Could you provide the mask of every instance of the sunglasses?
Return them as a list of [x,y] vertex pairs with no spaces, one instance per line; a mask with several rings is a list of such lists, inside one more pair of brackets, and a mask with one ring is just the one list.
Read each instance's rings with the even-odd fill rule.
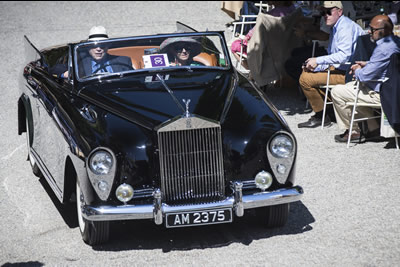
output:
[[331,16],[332,14],[332,10],[337,7],[332,7],[334,8],[329,8],[328,10],[328,8],[321,11],[321,16],[325,16],[326,15]]
[[372,34],[376,31],[384,29],[383,27],[379,28],[374,28],[370,26],[371,35]]
[[182,52],[183,48],[187,51],[190,51],[192,49],[191,45],[185,44],[181,45],[177,45],[174,47],[175,51],[179,53]]
[[107,45],[96,45],[95,48],[100,48],[104,50],[107,49]]

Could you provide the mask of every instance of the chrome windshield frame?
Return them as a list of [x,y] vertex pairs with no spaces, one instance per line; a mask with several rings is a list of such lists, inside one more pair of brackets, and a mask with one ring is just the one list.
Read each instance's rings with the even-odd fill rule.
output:
[[[93,80],[98,80],[104,78],[110,77],[110,75],[95,76],[87,78],[83,78],[79,76],[78,55],[79,49],[84,46],[87,46],[94,43],[109,44],[119,42],[126,42],[138,40],[142,40],[160,38],[166,38],[187,36],[190,37],[201,36],[205,37],[214,36],[219,38],[222,51],[218,51],[223,54],[226,63],[226,67],[195,66],[178,66],[171,67],[149,68],[138,69],[134,70],[126,71],[119,73],[121,77],[127,74],[137,73],[156,72],[170,71],[174,69],[188,69],[188,67],[192,70],[193,69],[210,69],[229,70],[233,69],[233,66],[230,57],[225,38],[222,32],[215,31],[211,32],[195,32],[175,33],[165,34],[151,35],[132,37],[128,37],[112,38],[95,42],[87,41],[75,44],[73,48],[73,66],[76,79],[79,82],[85,82]],[[116,73],[112,73],[111,75],[115,76]]]

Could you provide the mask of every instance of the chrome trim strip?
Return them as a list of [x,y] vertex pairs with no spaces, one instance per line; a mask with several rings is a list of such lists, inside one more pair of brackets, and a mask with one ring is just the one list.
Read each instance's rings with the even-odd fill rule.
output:
[[153,188],[137,189],[134,188],[134,194],[133,199],[148,198],[152,197],[155,191],[155,189]]
[[53,177],[49,171],[46,166],[42,161],[38,154],[36,152],[32,147],[28,147],[29,150],[30,148],[31,154],[34,158],[43,176],[48,183],[59,200],[61,202],[63,202],[63,193],[59,187],[58,186]]
[[[95,221],[131,220],[140,219],[155,219],[155,223],[160,223],[160,216],[164,217],[165,213],[190,211],[225,208],[235,208],[235,198],[231,196],[222,201],[211,203],[176,206],[170,206],[165,203],[161,204],[161,208],[156,208],[154,204],[138,205],[105,206],[92,206],[86,205],[83,207],[82,214],[86,220]],[[288,188],[286,188],[271,192],[262,192],[250,195],[243,195],[242,198],[243,209],[250,209],[260,207],[276,205],[294,202],[300,200],[303,194],[303,189],[299,186]],[[240,212],[237,212],[237,208],[234,210],[236,215],[240,217]]]

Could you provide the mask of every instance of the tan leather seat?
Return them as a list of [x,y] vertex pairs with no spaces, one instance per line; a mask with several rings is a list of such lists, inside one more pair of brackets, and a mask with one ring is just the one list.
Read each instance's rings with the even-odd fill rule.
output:
[[108,50],[109,55],[124,56],[129,56],[131,59],[133,68],[136,69],[140,69],[144,67],[143,59],[142,57],[144,54],[144,50],[146,49],[155,48],[159,48],[159,46],[134,46],[136,47],[131,47],[113,48]]
[[216,54],[210,54],[203,52],[193,58],[193,60],[201,63],[206,66],[217,66],[217,59],[215,55]]
[[[159,46],[133,46],[135,47],[131,47],[113,48],[108,50],[109,55],[123,56],[127,56],[131,58],[133,68],[136,69],[140,69],[144,67],[143,59],[142,57],[144,54],[144,50],[146,49],[155,48],[159,48]],[[214,53],[210,55],[210,54],[203,52],[193,58],[193,60],[201,63],[206,66],[217,66],[217,59]]]

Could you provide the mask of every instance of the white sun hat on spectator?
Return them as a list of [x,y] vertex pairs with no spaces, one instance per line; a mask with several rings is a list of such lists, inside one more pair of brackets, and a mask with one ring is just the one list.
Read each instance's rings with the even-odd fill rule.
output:
[[336,7],[340,9],[343,9],[343,6],[341,1],[324,1],[323,3],[323,7],[326,8],[332,8]]
[[108,39],[108,35],[106,30],[105,27],[101,26],[94,26],[90,29],[88,41],[96,41]]

